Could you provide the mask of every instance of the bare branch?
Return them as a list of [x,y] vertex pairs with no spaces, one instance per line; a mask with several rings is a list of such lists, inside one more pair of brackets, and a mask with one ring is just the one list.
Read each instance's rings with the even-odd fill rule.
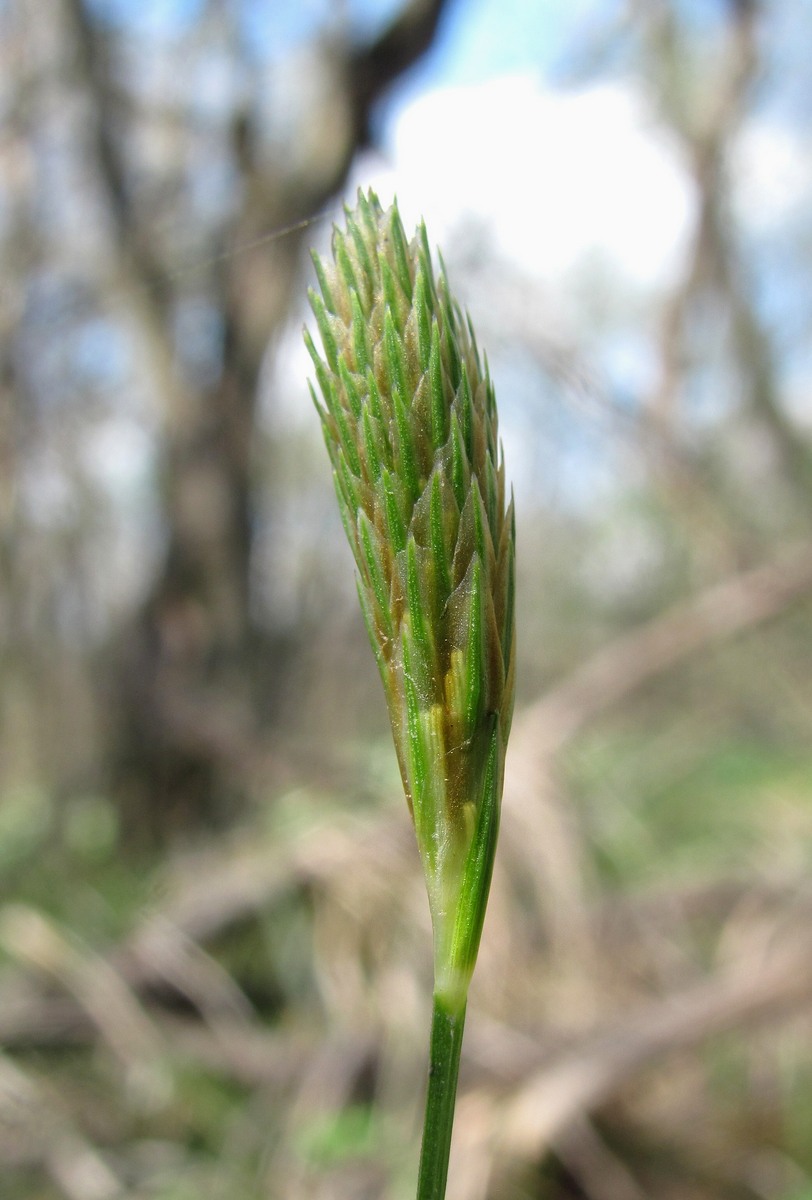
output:
[[812,942],[806,929],[795,928],[789,933],[776,933],[776,945],[749,955],[718,976],[635,1013],[614,1029],[598,1032],[577,1049],[523,1082],[505,1106],[497,1124],[496,1144],[501,1151],[535,1157],[560,1134],[574,1116],[592,1111],[636,1074],[664,1056],[691,1049],[708,1038],[733,1029],[739,1030],[781,1017],[808,1004],[812,995]]
[[716,584],[685,604],[657,617],[610,643],[574,670],[571,675],[523,712],[516,726],[520,737],[529,736],[549,754],[577,734],[582,727],[679,662],[712,645],[746,631],[774,617],[812,590],[812,542],[807,541],[788,546],[773,560]]

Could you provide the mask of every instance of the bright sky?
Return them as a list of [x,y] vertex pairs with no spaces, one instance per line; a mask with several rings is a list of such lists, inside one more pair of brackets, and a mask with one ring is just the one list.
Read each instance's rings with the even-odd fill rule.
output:
[[418,95],[394,115],[387,140],[392,166],[377,180],[382,194],[396,192],[407,227],[423,214],[436,241],[447,241],[457,224],[472,216],[492,230],[495,250],[523,271],[549,281],[563,274],[586,254],[599,251],[620,275],[641,286],[660,284],[677,268],[694,213],[694,196],[674,150],[648,125],[639,99],[621,85],[605,85],[578,92],[555,91],[528,72],[494,77],[478,84],[444,87]]
[[[450,0],[431,52],[387,96],[376,118],[383,154],[360,161],[350,187],[374,185],[385,203],[397,194],[407,231],[425,216],[432,242],[452,250],[457,232],[472,225],[493,256],[525,277],[535,277],[561,313],[574,316],[567,288],[589,276],[578,268],[597,266],[614,289],[653,296],[674,283],[695,218],[695,197],[677,148],[668,143],[640,92],[622,80],[577,86],[577,56],[586,63],[623,14],[620,0]],[[732,167],[739,183],[736,214],[756,233],[778,227],[790,210],[802,211],[812,192],[812,158],[804,127],[766,118],[748,122]],[[296,62],[296,49],[312,43],[313,33],[340,12],[358,34],[370,37],[400,8],[398,0],[301,0],[301,4],[237,4],[248,40],[275,63],[272,72]],[[202,0],[91,0],[106,14],[165,33],[201,19]],[[600,366],[625,392],[645,391],[649,367],[642,332],[618,330],[599,348]],[[282,349],[280,368],[296,400],[297,419],[311,418],[298,400],[307,365],[297,327]],[[723,11],[723,0],[679,0],[684,18],[707,33]],[[571,338],[592,353],[590,317],[575,315]],[[793,0],[775,0],[777,10],[796,11]],[[216,93],[216,73],[199,82]],[[767,48],[767,58],[775,69],[779,59]]]
[[[578,64],[599,58],[604,36],[623,24],[624,5],[618,0],[451,0],[433,49],[394,91],[381,110],[381,136],[392,170],[375,175],[383,198],[396,191],[407,225],[424,214],[436,241],[445,240],[467,214],[490,228],[497,251],[548,282],[559,279],[585,255],[602,258],[619,281],[645,288],[669,284],[695,217],[695,200],[677,148],[667,143],[641,93],[623,81],[577,88]],[[812,189],[812,78],[799,61],[807,40],[797,36],[810,0],[774,0],[760,40],[767,76],[753,98],[759,112],[745,123],[732,163],[737,217],[753,235],[777,229],[808,207]],[[726,18],[724,0],[678,0],[682,21],[700,37],[711,36]],[[346,0],[352,11],[392,10],[394,0]]]
[[[620,82],[579,89],[558,89],[526,69],[505,74],[491,74],[479,81],[408,90],[389,111],[383,139],[384,158],[368,156],[360,162],[348,190],[350,200],[357,186],[374,186],[385,205],[396,195],[407,232],[424,216],[432,244],[452,250],[457,232],[473,225],[495,259],[515,268],[518,278],[535,277],[561,311],[572,312],[568,292],[581,264],[600,264],[602,274],[616,280],[619,291],[654,292],[672,283],[684,260],[684,249],[695,219],[695,197],[676,150],[648,118],[641,98]],[[285,374],[293,379],[307,364],[297,343]],[[573,338],[588,337],[588,330],[572,329]]]
[[[617,398],[640,397],[657,381],[649,340],[651,329],[618,327],[598,341],[583,306],[583,281],[595,264],[617,293],[656,298],[677,282],[696,217],[696,197],[678,147],[668,141],[641,93],[622,80],[569,88],[555,82],[555,71],[532,70],[515,49],[512,62],[505,43],[489,69],[484,56],[488,24],[497,12],[496,0],[471,0],[466,10],[480,16],[461,36],[476,52],[470,62],[449,44],[417,81],[399,91],[386,110],[381,129],[384,156],[362,160],[350,187],[373,185],[385,204],[396,194],[408,233],[423,215],[432,242],[452,250],[456,233],[472,225],[494,258],[516,268],[518,277],[536,277],[559,321],[557,332],[578,346]],[[792,205],[810,194],[812,155],[802,153],[797,133],[764,120],[750,121],[732,166],[738,184],[738,216],[753,230],[777,226]],[[593,488],[600,456],[577,451],[566,490],[571,493]],[[536,477],[540,471],[535,459],[520,470],[527,431],[517,430],[512,462],[514,476]],[[307,367],[296,329],[286,374],[291,381]],[[525,41],[515,26],[511,30],[512,45],[533,46],[542,10],[549,19],[549,5],[536,6],[536,26]],[[503,0],[503,7],[515,14],[528,7],[524,0]],[[510,416],[503,426],[506,442],[511,440]],[[562,455],[557,452],[556,471],[562,471]],[[300,408],[293,420],[307,420]],[[573,288],[581,295],[571,304]]]
[[[373,184],[386,204],[396,193],[408,231],[424,215],[432,242],[452,250],[457,232],[473,224],[482,243],[523,278],[535,276],[567,335],[597,366],[620,400],[645,395],[654,365],[647,332],[636,318],[598,340],[590,315],[576,311],[584,292],[572,304],[569,289],[597,264],[613,291],[653,297],[674,282],[695,217],[695,197],[676,148],[665,140],[641,93],[622,80],[578,85],[574,53],[587,63],[623,10],[620,0],[452,0],[430,53],[394,88],[376,115],[383,154],[360,161],[350,189]],[[784,106],[748,121],[731,164],[737,184],[736,216],[756,238],[768,239],[794,214],[809,213],[812,190],[812,78],[797,59],[807,51],[793,18],[808,0],[774,0],[773,18],[765,27],[776,45],[764,45],[770,96],[786,92]],[[601,491],[600,471],[611,471],[605,440],[591,446],[586,424],[576,438],[568,427],[546,432],[550,461],[540,467],[530,425],[538,411],[537,382],[518,364],[491,361],[504,374],[505,393],[520,400],[503,412],[502,431],[517,492],[554,478],[569,500]],[[339,10],[359,34],[370,37],[397,11],[401,0],[302,0],[298,3],[235,1],[247,43],[271,64],[266,78],[295,70],[283,86],[301,86],[302,72],[294,57]],[[147,38],[171,37],[201,18],[205,0],[89,0],[108,18]],[[301,341],[300,316],[276,350],[273,421],[317,430],[303,385],[311,368]],[[89,448],[99,462],[114,464],[110,490],[149,478],[150,443],[118,433]],[[219,110],[239,83],[227,64],[208,63],[194,82],[199,101]],[[705,25],[724,10],[723,0],[677,0],[686,19]],[[794,391],[808,408],[810,369],[807,361],[791,364]],[[773,311],[788,303],[787,262],[775,274]],[[808,283],[799,262],[794,296],[808,296]],[[560,425],[569,419],[565,404],[552,414]],[[524,402],[526,423],[511,424]],[[132,462],[121,461],[126,447]]]
[[[625,5],[619,0],[448,0],[436,39],[427,55],[394,87],[377,114],[378,130],[392,169],[383,172],[365,163],[356,182],[377,182],[383,200],[397,192],[407,225],[424,215],[435,240],[446,243],[462,219],[471,218],[492,237],[494,250],[530,273],[555,281],[586,255],[598,258],[622,279],[643,288],[669,282],[692,224],[694,199],[674,148],[665,144],[638,95],[621,82],[585,88],[565,87],[623,25]],[[319,31],[339,27],[370,40],[398,11],[403,0],[302,0],[295,4],[234,1],[233,16],[244,38],[293,87],[284,70]],[[775,123],[751,138],[738,164],[746,176],[741,215],[762,223],[791,195],[808,194],[808,147],[798,147],[798,137]],[[205,0],[88,0],[105,17],[145,36],[171,39],[204,18]],[[785,20],[797,18],[807,0],[775,0],[765,57],[775,74],[792,46]],[[724,0],[678,0],[682,20],[697,33],[711,35],[724,15]],[[213,92],[212,103],[222,104],[214,63],[195,85]],[[220,80],[220,90],[235,86],[234,80]]]

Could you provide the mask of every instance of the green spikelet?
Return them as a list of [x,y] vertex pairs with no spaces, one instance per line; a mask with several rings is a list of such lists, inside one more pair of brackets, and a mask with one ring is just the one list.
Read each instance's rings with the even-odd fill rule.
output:
[[478,950],[497,838],[505,752],[513,705],[514,640],[513,619],[514,526],[512,501],[507,507],[493,386],[480,361],[470,324],[450,295],[444,268],[435,274],[424,226],[409,243],[395,205],[385,212],[372,191],[347,212],[347,232],[334,231],[332,264],[314,256],[321,295],[311,291],[311,302],[323,348],[323,359],[305,334],[323,400],[317,401],[345,527],[356,559],[362,608],[384,684],[401,772],[426,876],[434,931],[436,992],[454,1003],[464,999]]

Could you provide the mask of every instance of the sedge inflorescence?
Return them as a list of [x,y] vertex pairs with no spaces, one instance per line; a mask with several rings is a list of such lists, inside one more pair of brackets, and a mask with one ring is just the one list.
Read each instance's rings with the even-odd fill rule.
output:
[[476,957],[489,888],[498,828],[505,752],[513,704],[514,642],[514,526],[512,501],[507,506],[494,391],[487,367],[480,358],[471,324],[451,297],[444,267],[435,272],[424,225],[408,241],[395,204],[385,211],[371,191],[347,211],[346,231],[333,230],[332,263],[313,255],[320,288],[309,295],[322,343],[321,355],[305,331],[321,395],[313,392],[332,465],[343,523],[356,560],[360,602],[385,689],[400,768],[425,871],[434,931],[437,988],[465,993]]

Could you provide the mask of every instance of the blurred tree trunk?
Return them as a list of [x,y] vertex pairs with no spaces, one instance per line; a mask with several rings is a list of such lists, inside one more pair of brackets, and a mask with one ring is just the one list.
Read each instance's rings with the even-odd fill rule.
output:
[[684,276],[664,307],[660,341],[661,375],[648,407],[650,422],[661,457],[658,473],[667,496],[688,527],[691,543],[712,562],[724,557],[729,570],[750,558],[751,532],[730,513],[719,483],[705,465],[688,470],[685,455],[674,453],[691,358],[696,352],[697,330],[708,324],[707,313],[713,313],[712,325],[723,328],[733,384],[741,389],[742,413],[760,429],[782,467],[785,483],[803,512],[812,501],[812,457],[807,442],[782,407],[773,344],[756,304],[754,282],[732,217],[730,157],[763,68],[758,39],[762,8],[755,0],[728,0],[719,7],[725,19],[713,72],[692,63],[691,41],[675,5],[658,0],[635,0],[634,11],[646,37],[649,84],[666,128],[680,146],[696,190],[698,217]]
[[115,658],[107,693],[114,775],[128,826],[151,841],[202,822],[228,822],[240,808],[239,763],[278,709],[285,692],[285,649],[282,639],[259,632],[252,618],[250,584],[254,503],[252,461],[258,382],[265,351],[286,317],[297,274],[303,231],[264,241],[262,236],[316,214],[342,189],[356,151],[368,141],[370,113],[381,93],[431,45],[445,0],[411,0],[381,37],[367,46],[333,45],[324,63],[329,82],[316,123],[311,162],[269,162],[259,152],[251,112],[235,112],[231,127],[232,159],[239,171],[241,200],[224,247],[211,247],[221,343],[219,368],[210,386],[195,386],[179,363],[172,333],[181,282],[159,261],[134,199],[112,59],[112,39],[81,0],[64,0],[77,49],[77,73],[84,85],[92,116],[89,133],[98,181],[113,221],[116,251],[115,286],[138,321],[139,336],[162,402],[161,467],[166,550],[163,567]]

